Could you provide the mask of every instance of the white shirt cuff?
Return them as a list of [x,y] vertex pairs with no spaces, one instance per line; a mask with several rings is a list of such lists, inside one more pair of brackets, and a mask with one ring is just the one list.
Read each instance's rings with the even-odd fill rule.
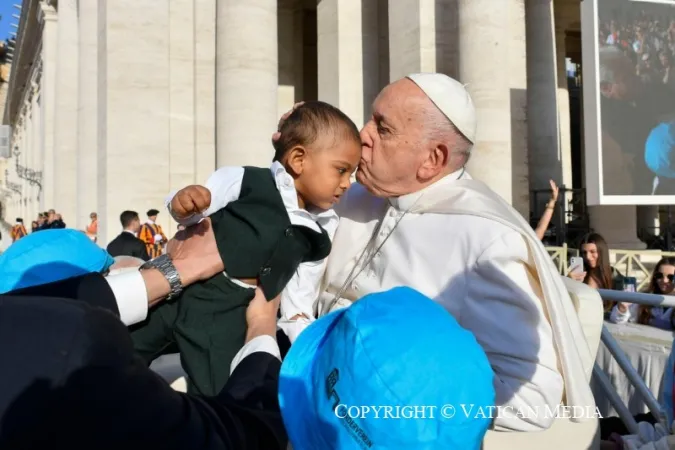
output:
[[128,326],[142,321],[146,319],[148,311],[148,297],[145,283],[141,274],[139,271],[131,271],[122,273],[110,275],[106,279],[115,297],[119,312],[121,321]]
[[262,335],[254,338],[244,345],[235,356],[231,363],[231,368],[230,373],[234,372],[236,368],[242,360],[251,354],[257,352],[264,352],[270,354],[280,360],[281,360],[280,350],[275,338],[268,335]]

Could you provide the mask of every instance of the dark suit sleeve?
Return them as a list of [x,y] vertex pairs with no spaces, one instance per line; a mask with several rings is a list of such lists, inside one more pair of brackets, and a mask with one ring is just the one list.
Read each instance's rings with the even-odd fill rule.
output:
[[119,311],[115,297],[113,292],[103,276],[98,273],[93,273],[65,280],[18,290],[9,293],[6,295],[25,296],[32,296],[58,298],[63,298],[82,301],[92,306],[104,308],[119,318]]
[[72,412],[66,424],[62,424],[57,432],[69,437],[77,436],[83,440],[77,448],[141,448],[201,450],[243,450],[252,449],[266,450],[285,449],[287,444],[277,398],[277,389],[280,361],[267,353],[253,353],[241,362],[219,396],[212,398],[200,398],[176,392],[167,383],[154,373],[134,354],[130,337],[123,325],[111,315],[99,310],[91,313],[83,341],[92,342],[82,357],[88,363],[84,369],[69,378],[73,394],[63,396],[65,409]]

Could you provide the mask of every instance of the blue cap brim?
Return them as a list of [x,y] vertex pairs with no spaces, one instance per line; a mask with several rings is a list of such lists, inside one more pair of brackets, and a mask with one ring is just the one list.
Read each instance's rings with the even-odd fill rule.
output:
[[[310,399],[312,397],[307,388],[314,385],[314,362],[326,338],[335,324],[346,312],[346,308],[331,313],[315,321],[301,333],[290,348],[282,364],[279,380],[278,397],[284,423],[288,436],[294,450],[314,450],[322,448],[333,448],[334,443],[327,442],[318,432],[320,428],[307,419],[317,417],[313,412],[317,407]],[[307,414],[298,414],[298,411],[307,411]],[[361,449],[355,444],[354,449]],[[341,449],[348,450],[344,445]]]

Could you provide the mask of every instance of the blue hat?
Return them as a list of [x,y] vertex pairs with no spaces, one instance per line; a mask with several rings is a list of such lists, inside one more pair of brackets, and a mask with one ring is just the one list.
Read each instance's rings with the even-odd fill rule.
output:
[[50,229],[33,233],[13,243],[0,257],[0,294],[23,288],[45,284],[95,272],[102,272],[106,270],[114,263],[114,259],[103,249],[99,247],[81,231],[70,229]]
[[[418,292],[404,286],[388,291],[366,296],[347,309],[339,310],[319,319],[302,332],[291,347],[282,364],[279,385],[279,399],[285,426],[294,450],[311,450],[333,448],[344,450],[370,448],[375,449],[478,450],[492,420],[474,413],[482,406],[486,416],[490,415],[488,407],[495,404],[492,369],[484,352],[471,332],[462,328],[444,308]],[[473,414],[465,414],[461,405],[465,405],[468,411],[473,404]]]
[[645,162],[648,168],[655,174],[661,177],[670,178],[675,178],[675,155],[673,151],[675,148],[675,124],[671,123],[661,123],[650,132],[645,144]]

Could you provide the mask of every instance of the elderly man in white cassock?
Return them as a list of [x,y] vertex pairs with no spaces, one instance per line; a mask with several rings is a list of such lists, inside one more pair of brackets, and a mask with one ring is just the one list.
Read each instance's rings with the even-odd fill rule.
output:
[[[550,258],[528,223],[507,203],[483,183],[472,179],[465,168],[476,138],[476,116],[471,97],[462,84],[443,74],[414,74],[385,87],[372,104],[372,116],[361,132],[363,152],[354,183],[337,208],[340,219],[315,313],[321,315],[349,305],[364,295],[403,285],[412,287],[439,302],[466,328],[473,332],[486,352],[495,373],[497,405],[502,407],[485,442],[485,448],[546,448],[554,442],[565,442],[565,448],[583,449],[596,447],[597,418],[553,419],[557,405],[582,406],[593,415],[595,404],[588,383],[594,359],[567,291]],[[288,332],[289,321],[298,311],[284,312],[279,325]],[[459,351],[448,341],[448,351]]]

